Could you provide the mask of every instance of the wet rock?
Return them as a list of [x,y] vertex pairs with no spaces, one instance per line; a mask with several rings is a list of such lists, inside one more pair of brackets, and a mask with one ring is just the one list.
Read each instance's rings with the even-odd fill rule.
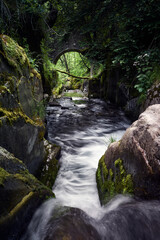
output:
[[16,158],[4,148],[0,147],[0,208],[0,231],[1,239],[6,240],[10,239],[15,240],[19,239],[25,230],[28,224],[31,219],[33,214],[36,209],[46,198],[54,196],[51,190],[48,189],[41,183],[32,175],[28,171],[26,167],[23,162]]
[[58,160],[60,156],[61,151],[61,147],[57,145],[50,143],[46,140],[44,140],[44,144],[46,152],[46,155],[44,160],[40,169],[38,179],[44,184],[48,187],[52,189],[53,186],[57,176],[58,172],[60,166]]
[[[28,118],[25,114],[17,113],[17,111],[14,115],[14,113],[9,111],[5,111],[4,114],[5,114],[1,119],[0,117],[1,122],[0,131],[0,145],[5,148],[12,153],[18,158],[22,160],[25,163],[29,170],[32,174],[36,174],[44,158],[45,154],[43,142],[42,140],[44,135],[45,131],[43,124],[37,123]],[[0,111],[1,112],[3,113],[3,111]]]
[[160,219],[160,208],[159,201],[150,201],[136,202],[132,200],[132,202],[128,203],[124,203],[122,204],[117,208],[113,210],[108,213],[102,218],[97,226],[98,227],[101,234],[101,239],[108,240],[112,239],[121,240],[133,240],[137,239],[154,240],[159,240],[160,238],[159,217]]
[[49,106],[55,107],[54,106],[58,107],[62,107],[61,106],[57,101],[51,101],[53,102],[49,102]]
[[48,230],[46,235],[45,240],[63,240],[61,239],[70,240],[85,240],[83,239],[92,240],[99,240],[101,239],[98,233],[94,227],[92,226],[90,218],[85,214],[82,210],[74,208],[69,208],[63,207],[58,211],[53,213],[54,215],[52,219],[50,220]]
[[[118,173],[119,176],[120,171],[117,172],[117,163],[118,159],[121,160],[122,164],[121,170],[123,170],[121,180],[123,188],[122,187],[122,192],[126,193],[125,188],[126,188],[124,175],[126,171],[125,177],[133,179],[133,191],[135,195],[143,198],[152,199],[160,198],[160,187],[159,183],[160,179],[160,120],[160,105],[156,104],[149,107],[145,112],[140,115],[139,119],[132,124],[127,130],[122,138],[119,142],[112,143],[108,148],[105,154],[104,159],[101,165],[99,163],[99,169],[97,173],[99,172],[99,176],[97,175],[98,186],[102,185],[101,189],[99,188],[102,203],[105,200],[108,190],[105,184],[105,173],[108,171],[112,171],[112,176],[114,182]],[[110,180],[111,176],[107,174],[107,181]]]

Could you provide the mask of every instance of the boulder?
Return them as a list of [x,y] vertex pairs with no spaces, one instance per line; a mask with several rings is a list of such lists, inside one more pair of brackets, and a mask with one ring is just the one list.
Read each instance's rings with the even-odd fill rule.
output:
[[155,199],[160,198],[160,130],[160,104],[156,104],[151,106],[144,112],[140,115],[138,120],[133,123],[126,131],[124,135],[120,141],[112,143],[108,148],[104,156],[100,160],[97,172],[97,181],[100,198],[102,203],[106,203],[105,202],[109,196],[112,196],[117,193],[134,193],[136,196],[147,199]]
[[27,226],[32,217],[32,216],[36,209],[44,200],[54,196],[51,190],[46,187],[40,182],[32,175],[28,171],[26,167],[22,161],[14,157],[14,155],[10,153],[4,148],[0,147],[0,208],[0,231],[1,239],[6,240],[10,239],[15,240],[20,239],[20,237],[26,229]]
[[96,229],[92,226],[90,218],[81,210],[76,208],[71,208],[63,207],[56,212],[53,212],[53,216],[50,220],[48,224],[45,240],[63,240],[61,239],[70,240],[85,240],[83,239],[92,240],[99,240],[101,239]]
[[124,202],[112,210],[107,212],[97,225],[100,229],[101,239],[108,240],[112,239],[121,240],[133,240],[137,239],[154,240],[160,240],[160,230],[159,226],[160,212],[160,208],[159,201],[134,201],[133,199],[129,202]]
[[29,170],[32,174],[36,174],[44,158],[45,154],[45,152],[43,142],[43,138],[45,131],[44,125],[43,125],[42,121],[34,121],[28,117],[25,113],[18,109],[13,110],[9,111],[3,108],[0,108],[0,115],[1,113],[0,122],[0,145],[5,148],[10,152],[14,154],[17,158],[21,159],[25,163]]
[[44,140],[44,144],[46,152],[46,155],[39,172],[38,177],[39,180],[48,187],[52,189],[53,186],[57,176],[60,165],[58,160],[60,156],[61,151],[61,147],[51,143],[46,140]]

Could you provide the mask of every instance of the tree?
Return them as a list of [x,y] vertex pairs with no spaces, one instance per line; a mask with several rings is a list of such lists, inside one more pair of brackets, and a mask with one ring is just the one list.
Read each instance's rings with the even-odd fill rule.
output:
[[[132,83],[137,84],[133,81],[134,77],[138,82],[140,79],[139,74],[140,70],[145,75],[152,71],[156,65],[160,63],[160,22],[159,20],[160,12],[159,0],[90,0],[86,1],[82,0],[66,0],[68,1],[61,0],[57,0],[57,5],[60,11],[57,23],[55,28],[57,31],[63,28],[63,32],[60,30],[61,36],[58,41],[64,41],[67,35],[78,30],[79,34],[83,37],[82,45],[88,49],[87,54],[86,54],[93,62],[98,61],[107,64],[109,68],[113,67],[120,68],[124,79],[130,84]],[[145,70],[143,62],[143,66],[134,64],[139,56],[143,56],[144,54],[148,54],[146,69]]]

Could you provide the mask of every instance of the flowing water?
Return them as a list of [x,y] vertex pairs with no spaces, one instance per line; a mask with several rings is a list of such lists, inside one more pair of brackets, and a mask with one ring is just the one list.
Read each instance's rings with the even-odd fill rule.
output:
[[[88,100],[80,102],[81,104],[74,104],[74,102],[69,99],[61,99],[59,101],[63,109],[49,107],[47,110],[50,114],[48,118],[48,139],[62,146],[61,168],[53,190],[57,198],[63,205],[80,208],[92,217],[96,218],[101,215],[102,209],[99,201],[95,179],[95,175],[99,160],[106,150],[111,138],[118,140],[120,139],[129,123],[122,112],[117,110],[100,100]],[[77,103],[77,100],[74,101]]]
[[55,183],[53,187],[53,191],[56,195],[56,199],[52,199],[46,202],[35,214],[28,228],[28,232],[23,239],[28,240],[44,240],[47,230],[47,224],[55,208],[63,206],[67,206],[82,209],[89,217],[90,221],[99,233],[102,239],[129,240],[138,240],[146,239],[151,240],[160,239],[160,225],[159,223],[160,209],[158,202],[141,202],[126,196],[118,196],[105,206],[101,207],[98,196],[95,175],[99,159],[104,153],[110,141],[114,139],[119,140],[130,123],[125,117],[122,111],[116,109],[115,107],[100,100],[92,100],[84,99],[81,101],[74,99],[64,98],[57,100],[57,104],[53,104],[47,107],[47,118],[48,140],[61,146],[62,150],[60,161],[61,166]]

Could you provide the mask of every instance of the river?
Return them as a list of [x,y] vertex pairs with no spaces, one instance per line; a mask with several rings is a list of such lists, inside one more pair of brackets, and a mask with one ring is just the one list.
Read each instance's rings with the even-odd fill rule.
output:
[[[160,211],[159,202],[143,202],[132,198],[128,196],[118,196],[113,199],[105,206],[101,207],[98,195],[95,175],[99,159],[104,153],[111,141],[120,139],[131,122],[125,116],[123,112],[112,105],[101,100],[97,99],[62,98],[56,100],[56,103],[50,104],[47,108],[47,120],[48,140],[53,143],[60,145],[62,149],[61,157],[59,161],[61,166],[55,183],[53,187],[53,191],[56,195],[56,199],[52,199],[44,203],[36,212],[29,226],[28,231],[23,238],[23,240],[44,240],[48,229],[47,225],[55,209],[65,206],[73,207],[83,210],[89,218],[92,225],[100,235],[100,239],[104,239],[109,240],[113,239],[118,240],[141,240],[145,239],[152,240],[159,239],[160,233],[159,215]],[[154,227],[151,226],[154,221]],[[86,237],[86,240],[91,239]]]

